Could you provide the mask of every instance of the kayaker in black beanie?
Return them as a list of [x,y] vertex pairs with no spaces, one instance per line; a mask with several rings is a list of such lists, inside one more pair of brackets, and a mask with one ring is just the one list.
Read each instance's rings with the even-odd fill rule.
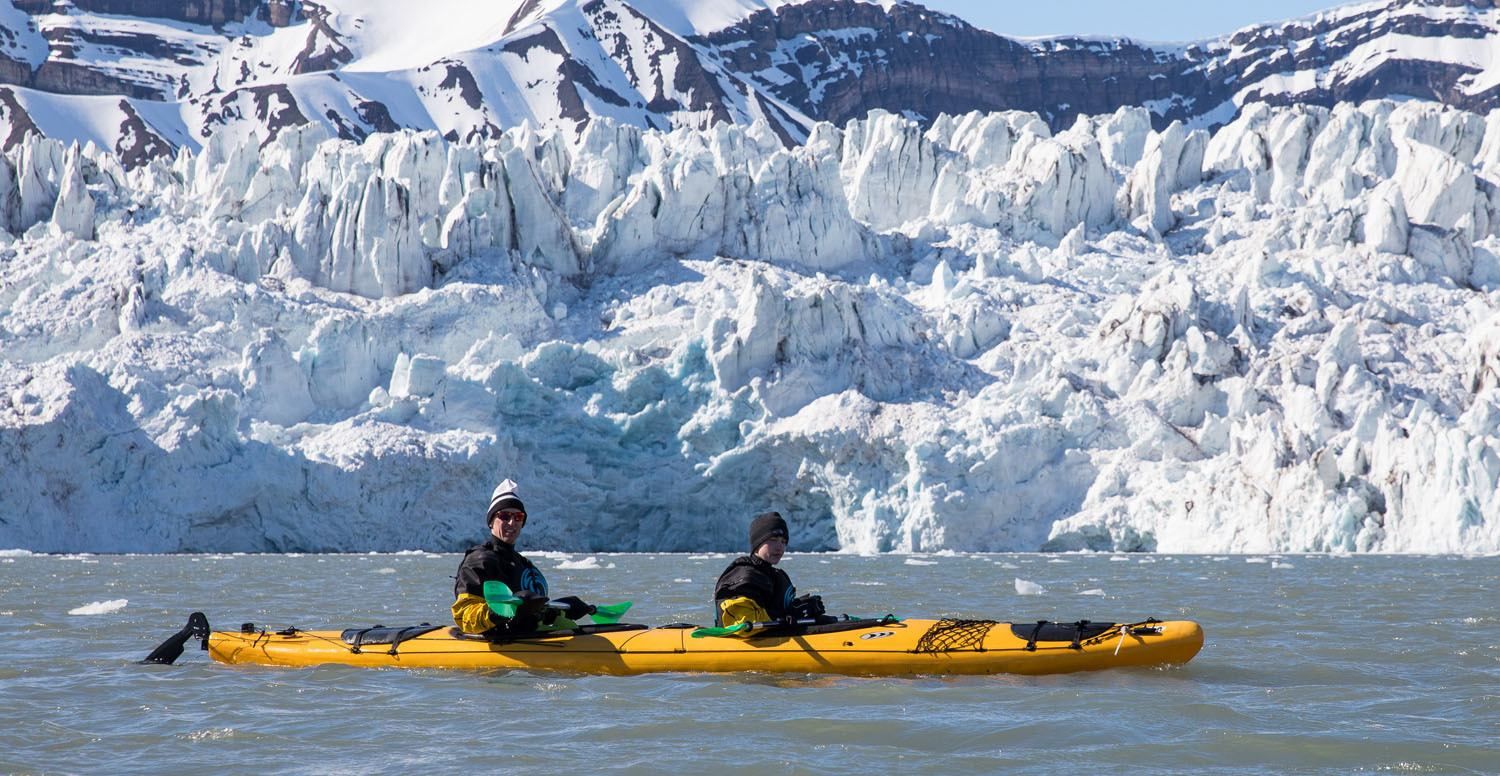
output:
[[777,511],[759,514],[750,523],[750,554],[736,558],[720,576],[714,589],[716,625],[726,627],[745,622],[761,622],[816,617],[824,613],[821,598],[815,595],[797,598],[795,588],[787,574],[776,567],[785,553],[789,537],[787,523]]

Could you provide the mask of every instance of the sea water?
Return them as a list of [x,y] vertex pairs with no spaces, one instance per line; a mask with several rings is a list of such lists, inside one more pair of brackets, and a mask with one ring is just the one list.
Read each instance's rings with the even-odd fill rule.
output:
[[[12,552],[0,555],[0,772],[229,772],[350,773],[475,770],[548,773],[557,771],[871,773],[1293,772],[1500,773],[1500,557],[1033,555],[862,556],[793,554],[782,563],[802,592],[820,592],[831,612],[1015,620],[1197,619],[1207,632],[1204,650],[1187,666],[1036,677],[860,678],[769,674],[604,676],[507,671],[375,670],[333,666],[293,669],[215,665],[193,643],[175,666],[136,663],[199,609],[221,630],[242,624],[313,629],[446,622],[457,555],[40,556]],[[710,590],[728,555],[542,555],[536,556],[556,595],[575,594],[596,602],[635,601],[628,622],[708,622]]]

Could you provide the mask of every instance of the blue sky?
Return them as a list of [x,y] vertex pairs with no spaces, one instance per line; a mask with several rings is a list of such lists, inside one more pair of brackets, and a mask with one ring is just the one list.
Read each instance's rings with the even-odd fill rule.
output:
[[956,15],[975,25],[998,33],[1017,36],[1068,34],[1092,34],[1133,37],[1153,41],[1186,41],[1215,37],[1254,23],[1294,18],[1351,3],[1338,0],[1262,0],[1247,2],[1219,0],[1027,0],[1004,2],[993,0],[916,0],[922,5]]

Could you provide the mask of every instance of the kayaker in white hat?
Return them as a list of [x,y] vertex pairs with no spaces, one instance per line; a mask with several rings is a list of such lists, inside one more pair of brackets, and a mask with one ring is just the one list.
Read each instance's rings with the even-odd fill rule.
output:
[[[535,631],[548,611],[548,587],[544,574],[515,548],[527,520],[526,506],[517,493],[518,485],[508,478],[494,489],[485,515],[490,534],[489,540],[467,550],[457,572],[454,591],[456,599],[451,608],[455,623],[465,633],[486,633],[494,635]],[[513,617],[506,619],[492,611],[484,597],[483,587],[486,581],[501,581],[522,601]],[[587,605],[574,597],[556,600],[570,606],[565,612],[572,620],[587,615]]]

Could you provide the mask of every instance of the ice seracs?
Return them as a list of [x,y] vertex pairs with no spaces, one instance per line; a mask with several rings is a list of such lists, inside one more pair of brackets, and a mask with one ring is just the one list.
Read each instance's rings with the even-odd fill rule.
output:
[[1143,108],[1084,118],[1055,134],[1038,116],[1018,112],[940,117],[928,127],[881,111],[845,126],[817,125],[790,148],[766,125],[649,131],[600,119],[580,135],[518,126],[486,140],[401,132],[340,141],[312,124],[249,143],[222,141],[127,170],[101,149],[29,136],[0,161],[0,457],[0,496],[17,517],[0,522],[0,545],[39,550],[308,550],[458,548],[476,536],[473,501],[501,470],[536,484],[536,543],[562,549],[724,550],[738,545],[744,516],[726,504],[772,504],[792,516],[809,549],[1500,552],[1500,346],[1499,121],[1429,104],[1373,102],[1356,106],[1252,108],[1214,134],[1173,123],[1156,132]]

